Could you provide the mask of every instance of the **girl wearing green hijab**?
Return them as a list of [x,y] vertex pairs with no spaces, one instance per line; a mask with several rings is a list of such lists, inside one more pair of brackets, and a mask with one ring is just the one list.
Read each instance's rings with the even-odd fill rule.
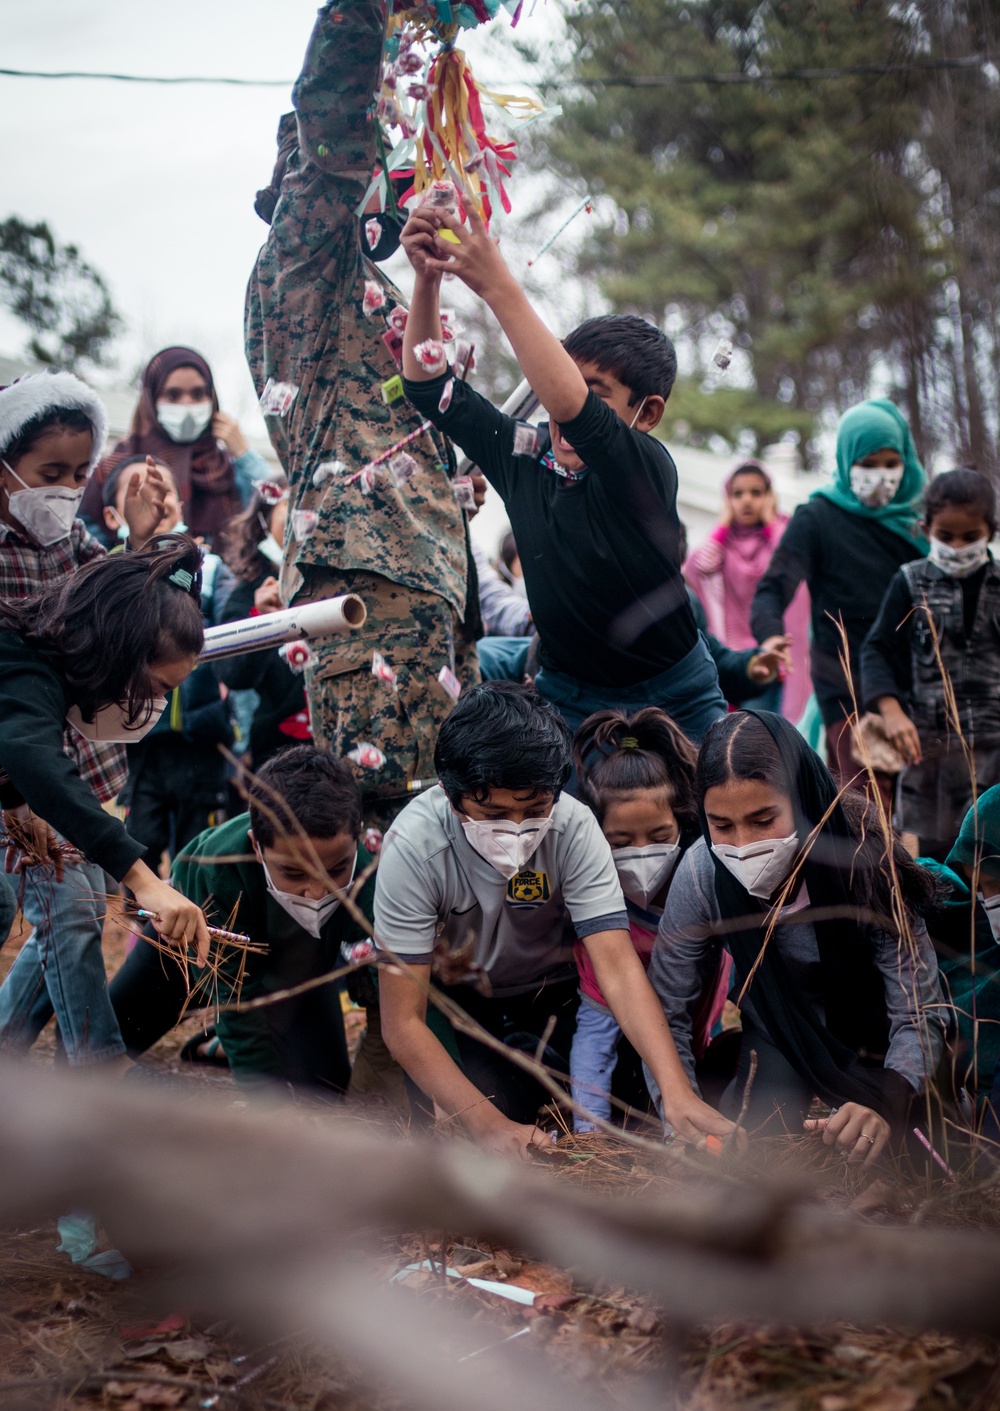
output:
[[[801,581],[807,582],[811,598],[811,675],[826,732],[829,768],[841,785],[849,784],[860,773],[851,756],[847,717],[855,710],[851,684],[860,698],[859,650],[875,620],[888,583],[903,564],[926,555],[928,545],[920,530],[920,505],[927,479],[904,417],[891,402],[875,398],[846,411],[837,428],[837,474],[831,485],[821,487],[795,512],[768,569],[756,589],[750,623],[759,642],[784,632],[784,615]],[[887,808],[891,808],[893,777],[879,774],[878,781]],[[841,661],[843,642],[837,623],[844,624],[852,682],[847,679]]]

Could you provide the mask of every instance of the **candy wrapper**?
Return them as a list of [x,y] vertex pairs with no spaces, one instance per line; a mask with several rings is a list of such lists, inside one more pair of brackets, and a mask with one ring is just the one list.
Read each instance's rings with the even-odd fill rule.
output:
[[299,391],[298,385],[268,379],[260,399],[259,405],[262,415],[283,418],[287,415]]
[[369,936],[363,939],[352,943],[341,945],[341,955],[345,962],[352,965],[358,965],[369,961],[376,954],[376,948],[373,941]]
[[476,511],[475,487],[471,477],[464,476],[455,478],[452,484],[453,491],[456,501],[462,509],[468,512]]
[[447,359],[442,342],[430,339],[415,345],[414,354],[425,372],[432,376],[439,375],[447,366]]
[[346,757],[352,760],[360,766],[367,769],[374,770],[381,769],[385,763],[385,756],[379,748],[370,742],[359,742],[352,750],[348,751]]
[[713,362],[721,371],[725,372],[729,367],[731,363],[733,355],[733,344],[727,339],[721,339],[713,356]]
[[396,488],[401,488],[407,484],[417,472],[419,467],[415,459],[406,452],[401,451],[391,457],[386,464],[391,478]]
[[383,833],[379,828],[372,826],[365,831],[362,837],[362,844],[367,852],[373,856],[377,855],[380,851],[383,839]]
[[346,472],[346,465],[341,460],[331,460],[321,463],[315,470],[312,477],[312,484],[314,488],[321,489],[332,482],[336,477]]
[[394,331],[400,335],[404,333],[408,317],[408,311],[399,305],[395,305],[390,311],[387,316],[387,322]]
[[539,444],[537,432],[533,426],[520,422],[515,425],[513,441],[513,450],[515,455],[533,455],[537,452]]
[[454,390],[454,378],[449,378],[442,389],[439,399],[438,408],[439,412],[443,413],[447,411],[451,403]]
[[449,667],[444,666],[438,674],[437,679],[445,691],[453,701],[458,701],[463,687]]
[[313,532],[318,522],[318,515],[316,511],[305,509],[297,509],[292,511],[290,520],[293,537],[299,543],[303,543]]
[[371,463],[363,467],[359,474],[358,481],[359,487],[363,495],[371,495],[374,491],[378,475],[378,468]]
[[475,345],[466,340],[457,340],[453,350],[453,364],[457,372],[463,379],[476,369]]
[[279,649],[279,654],[285,661],[290,671],[296,674],[302,674],[307,667],[315,666],[318,659],[307,642],[301,641],[287,643]]
[[457,215],[459,207],[458,195],[454,183],[449,180],[433,180],[421,200],[420,205],[426,205],[439,213]]
[[374,651],[371,672],[381,682],[387,685],[394,691],[398,690],[398,677],[387,661],[378,651]]
[[383,288],[373,280],[365,280],[363,303],[363,311],[366,317],[371,317],[385,306],[388,299]]
[[370,250],[374,250],[379,243],[382,235],[382,226],[379,220],[373,218],[366,221],[364,226],[366,239]]

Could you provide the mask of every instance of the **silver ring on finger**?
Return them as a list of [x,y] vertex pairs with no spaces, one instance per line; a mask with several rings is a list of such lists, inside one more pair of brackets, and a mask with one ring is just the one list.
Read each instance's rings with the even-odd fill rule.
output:
[[877,1142],[877,1137],[870,1136],[862,1132],[861,1137],[869,1143],[869,1144],[873,1145]]

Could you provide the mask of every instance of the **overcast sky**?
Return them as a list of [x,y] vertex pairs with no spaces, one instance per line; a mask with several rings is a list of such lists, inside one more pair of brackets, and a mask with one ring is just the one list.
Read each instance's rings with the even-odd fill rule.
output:
[[[214,367],[224,406],[251,421],[255,400],[242,353],[242,307],[247,277],[267,229],[253,211],[254,192],[270,178],[278,119],[290,106],[289,88],[172,87],[78,80],[55,81],[0,76],[0,149],[4,153],[2,214],[49,222],[58,239],[77,243],[86,258],[104,274],[129,328],[119,347],[122,376],[128,376],[159,347],[179,341],[201,349]],[[47,70],[91,70],[160,75],[192,74],[294,80],[316,14],[316,0],[173,0],[161,6],[122,0],[34,0],[5,6],[3,66]],[[482,81],[514,77],[505,18],[462,41]],[[551,0],[522,22],[522,31],[557,33],[559,18]],[[23,346],[24,330],[0,310],[0,351],[14,353]]]

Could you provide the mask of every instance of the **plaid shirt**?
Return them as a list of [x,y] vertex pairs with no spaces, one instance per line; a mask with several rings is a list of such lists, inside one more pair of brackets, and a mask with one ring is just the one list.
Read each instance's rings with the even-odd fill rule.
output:
[[[0,520],[0,597],[18,599],[29,596],[60,581],[78,568],[104,555],[106,551],[77,518],[73,525],[69,536],[47,547],[39,547],[17,528]],[[89,743],[67,726],[64,738],[64,751],[74,762],[82,779],[92,790],[101,803],[115,799],[128,777],[125,746]]]

